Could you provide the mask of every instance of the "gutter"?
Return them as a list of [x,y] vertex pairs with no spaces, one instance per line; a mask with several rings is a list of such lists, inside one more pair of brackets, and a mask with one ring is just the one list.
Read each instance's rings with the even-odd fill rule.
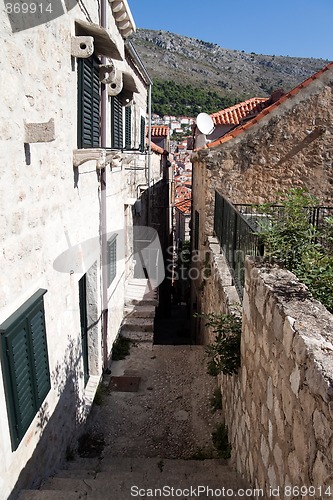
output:
[[[101,193],[100,208],[100,233],[102,282],[102,326],[103,372],[109,374],[111,373],[108,361],[108,307],[107,284],[107,213],[106,190],[107,185],[106,172],[106,168],[105,167],[101,169],[100,176]],[[106,85],[102,83],[101,86],[101,148],[106,148],[107,144],[106,133],[106,125],[107,109],[108,95]],[[101,0],[100,21],[101,27],[106,28],[106,4],[107,0]],[[102,56],[102,64],[106,64],[106,57]]]

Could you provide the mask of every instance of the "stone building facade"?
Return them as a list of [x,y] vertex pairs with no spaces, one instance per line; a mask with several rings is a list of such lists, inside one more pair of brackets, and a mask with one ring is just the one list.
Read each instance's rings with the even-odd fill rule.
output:
[[108,369],[112,346],[122,321],[126,283],[133,275],[135,262],[133,256],[133,224],[147,224],[136,210],[137,202],[152,183],[161,180],[161,155],[145,147],[147,96],[151,82],[134,48],[126,38],[136,28],[127,3],[85,0],[74,5],[65,14],[38,26],[20,31],[13,31],[3,5],[0,21],[0,43],[3,59],[1,84],[0,167],[0,232],[1,236],[0,337],[1,363],[0,388],[0,498],[14,498],[18,489],[30,485],[55,467],[87,416],[103,371]]

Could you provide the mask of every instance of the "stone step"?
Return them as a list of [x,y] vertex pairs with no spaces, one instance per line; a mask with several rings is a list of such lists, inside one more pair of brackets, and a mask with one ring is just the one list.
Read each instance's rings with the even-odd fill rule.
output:
[[122,328],[126,329],[127,330],[131,330],[147,332],[152,332],[154,329],[154,318],[130,318],[128,317],[123,320]]
[[147,342],[152,343],[154,338],[154,334],[153,331],[142,331],[128,330],[127,328],[123,327],[122,328],[120,334],[120,335],[129,339],[133,341],[134,342]]
[[[241,488],[245,489],[249,486],[236,474],[229,467],[227,462],[219,459],[193,460],[179,460],[139,457],[135,458],[117,457],[108,457],[99,460],[91,459],[78,460],[77,469],[74,462],[69,463],[72,468],[58,471],[56,475],[43,481],[39,490],[25,490],[21,492],[18,500],[103,500],[108,497],[107,492],[112,492],[111,498],[117,500],[127,500],[133,497],[132,485],[143,490],[154,489],[161,489],[166,486],[170,488],[181,489],[196,488],[204,486],[211,489],[209,493],[201,491],[199,498],[213,498],[211,490],[232,489],[235,493],[234,498],[244,498],[236,495],[237,490]],[[95,464],[91,469],[85,468],[80,469],[78,466]],[[147,496],[140,494],[140,498],[150,498],[151,494]]]
[[62,469],[57,471],[54,475],[54,477],[68,478],[87,479],[92,479],[96,478],[98,468],[94,469],[96,470],[90,469]]
[[146,298],[138,299],[134,298],[130,298],[125,300],[125,307],[134,305],[145,306],[152,306],[157,307],[158,305],[158,299],[156,298]]
[[41,490],[21,490],[17,499],[18,500],[87,500],[87,493],[80,493],[73,491]]
[[154,318],[156,310],[155,306],[143,306],[139,305],[135,306],[134,305],[130,306],[126,306],[124,310],[124,313],[127,319],[129,317],[144,318]]
[[191,460],[181,459],[163,459],[158,457],[150,458],[138,457],[134,458],[130,457],[108,457],[100,460],[99,469],[101,472],[110,471],[110,473],[127,472],[153,472],[162,470],[162,472],[167,473],[176,471],[182,473],[195,473],[199,471],[206,472],[210,470],[215,472],[228,465],[227,461],[220,459]]
[[66,462],[65,469],[67,470],[71,469],[76,470],[98,470],[99,465],[100,463],[100,459],[98,458],[88,458],[76,457],[75,460],[69,461]]

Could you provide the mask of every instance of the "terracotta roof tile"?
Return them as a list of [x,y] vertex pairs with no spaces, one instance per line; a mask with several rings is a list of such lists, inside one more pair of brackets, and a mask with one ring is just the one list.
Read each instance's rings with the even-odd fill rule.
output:
[[186,199],[179,201],[176,204],[175,202],[175,207],[185,215],[191,215],[191,199]]
[[155,137],[168,137],[170,133],[170,128],[166,125],[153,125],[151,128],[151,135]]
[[160,147],[153,142],[151,142],[151,150],[157,153],[162,154],[164,153],[164,149]]
[[217,145],[222,144],[233,138],[237,136],[246,130],[266,116],[287,100],[298,94],[303,88],[305,88],[315,80],[319,78],[323,74],[327,71],[333,68],[333,62],[330,63],[296,87],[289,92],[281,96],[278,100],[274,102],[263,110],[257,116],[250,120],[246,123],[237,127],[222,137],[206,145],[206,147],[213,147]]
[[261,98],[255,97],[242,102],[230,107],[217,112],[210,115],[212,118],[215,126],[221,124],[234,125],[238,125],[242,119],[251,115],[255,115],[267,106],[267,102],[271,98]]

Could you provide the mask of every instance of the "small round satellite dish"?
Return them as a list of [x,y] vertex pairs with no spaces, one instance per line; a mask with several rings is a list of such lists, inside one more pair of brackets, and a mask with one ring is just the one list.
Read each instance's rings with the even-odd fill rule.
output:
[[211,117],[211,116],[206,113],[201,113],[197,116],[196,121],[196,123],[198,128],[200,132],[206,135],[209,135],[214,129],[214,123]]

